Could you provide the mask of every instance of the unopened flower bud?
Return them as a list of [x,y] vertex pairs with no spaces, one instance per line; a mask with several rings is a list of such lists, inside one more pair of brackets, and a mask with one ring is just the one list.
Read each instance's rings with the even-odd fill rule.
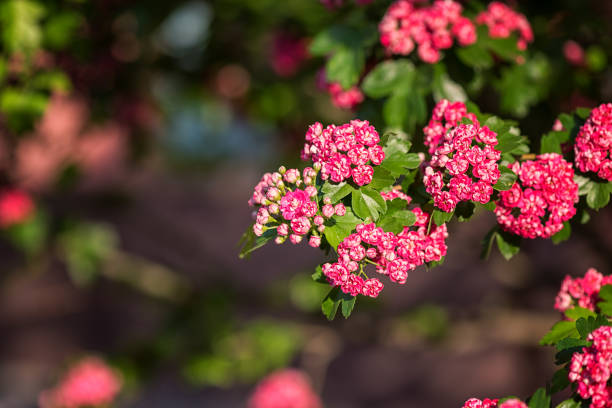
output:
[[317,189],[313,186],[309,186],[305,188],[305,192],[311,197],[315,197],[317,194]]
[[292,244],[298,244],[302,241],[303,237],[299,235],[293,234],[290,235],[290,240]]
[[289,226],[290,225],[282,223],[284,224],[280,224],[277,228],[277,231],[278,235],[283,236],[284,236],[288,235],[289,227]]
[[278,172],[282,175],[284,175],[286,171],[286,167],[284,166],[280,166],[278,170]]
[[319,236],[312,235],[309,240],[309,245],[314,248],[319,247],[321,243],[321,237]]
[[345,204],[339,203],[334,207],[335,213],[338,216],[344,216],[346,213],[346,209],[344,205]]
[[264,230],[263,225],[256,223],[253,226],[253,231],[256,236],[260,236],[263,234]]
[[323,225],[324,221],[324,218],[322,216],[316,215],[318,216],[315,216],[313,221],[316,226],[318,226]]
[[322,209],[323,216],[327,218],[329,218],[333,216],[334,214],[334,207],[330,204],[325,204]]

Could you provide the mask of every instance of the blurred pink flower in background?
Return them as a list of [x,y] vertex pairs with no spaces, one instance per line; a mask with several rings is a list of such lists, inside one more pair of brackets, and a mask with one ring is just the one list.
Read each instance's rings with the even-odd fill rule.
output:
[[575,41],[569,40],[564,43],[563,50],[564,55],[567,61],[571,64],[575,66],[580,66],[584,65],[585,61],[585,56],[583,48]]
[[35,207],[31,197],[26,193],[19,190],[7,190],[0,193],[0,227],[7,227],[21,223],[31,216]]
[[45,114],[36,127],[35,133],[28,135],[17,145],[15,155],[16,159],[15,168],[11,170],[18,184],[25,189],[37,191],[45,190],[55,183],[63,169],[70,164],[78,164],[86,180],[99,182],[109,180],[119,172],[126,157],[128,130],[111,120],[86,131],[86,125],[89,118],[89,110],[84,100],[75,96],[53,95]]
[[267,376],[258,384],[248,403],[248,408],[322,408],[322,404],[319,398],[314,392],[305,374],[300,371],[292,369],[285,369],[287,370],[278,371]]
[[279,32],[274,35],[271,51],[271,64],[276,74],[282,77],[289,77],[294,75],[298,70],[303,61],[308,57],[307,45],[305,38],[298,38],[287,33]]
[[42,408],[75,408],[88,406],[104,406],[112,403],[121,389],[122,383],[120,376],[103,361],[95,357],[87,357],[79,362],[71,368],[56,387],[49,390],[43,391],[39,397],[39,406]]

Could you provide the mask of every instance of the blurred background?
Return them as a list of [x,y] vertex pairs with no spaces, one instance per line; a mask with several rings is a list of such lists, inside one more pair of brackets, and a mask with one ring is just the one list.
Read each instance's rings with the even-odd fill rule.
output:
[[[445,264],[429,271],[422,267],[411,273],[406,286],[389,285],[376,301],[360,300],[350,320],[326,321],[319,309],[327,288],[309,279],[314,267],[325,259],[320,252],[305,245],[269,245],[240,261],[236,243],[252,221],[247,201],[262,173],[282,165],[299,167],[299,152],[307,126],[316,121],[340,124],[354,117],[369,118],[381,132],[386,128],[374,100],[349,110],[336,107],[320,78],[325,59],[309,55],[308,46],[314,35],[345,18],[362,18],[377,23],[391,2],[377,0],[363,7],[350,0],[331,8],[315,0],[193,0],[189,1],[87,0],[1,0],[0,9],[0,408],[37,407],[40,392],[53,386],[71,363],[88,354],[102,358],[122,374],[123,388],[116,407],[243,407],[258,380],[284,366],[304,370],[326,407],[458,407],[469,397],[527,396],[555,372],[552,350],[537,346],[538,340],[560,316],[552,309],[563,275],[582,275],[591,265],[605,274],[612,272],[612,213],[609,208],[591,214],[591,222],[575,229],[571,240],[555,246],[548,240],[526,241],[520,254],[507,263],[497,252],[487,261],[479,261],[480,241],[496,220],[483,212],[468,224],[452,223]],[[550,130],[559,113],[612,100],[612,1],[511,2],[530,20],[535,36],[526,64],[469,70],[447,57],[450,76],[465,87],[482,111],[516,119],[537,148],[540,135]],[[429,95],[425,117],[413,125],[421,129],[435,101]],[[462,2],[469,9],[483,8],[487,2]]]

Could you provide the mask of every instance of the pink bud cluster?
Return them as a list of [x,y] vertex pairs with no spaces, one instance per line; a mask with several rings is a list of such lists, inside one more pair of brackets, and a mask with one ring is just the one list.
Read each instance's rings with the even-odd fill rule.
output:
[[525,403],[518,399],[509,399],[498,405],[498,399],[487,399],[481,400],[474,398],[470,398],[472,399],[467,400],[462,408],[529,408]]
[[581,128],[576,138],[574,147],[575,155],[575,164],[583,173],[588,171],[597,173],[598,177],[612,182],[612,103],[607,103],[594,108],[584,125]]
[[598,295],[602,285],[612,285],[612,276],[604,276],[593,268],[589,268],[584,276],[585,277],[572,279],[568,274],[562,284],[559,292],[555,300],[555,309],[563,312],[577,305],[577,306],[595,311],[596,305],[599,299]]
[[502,153],[493,147],[498,144],[497,134],[485,126],[481,127],[476,124],[460,124],[449,131],[445,134],[441,144],[434,149],[430,163],[425,169],[425,174],[423,180],[426,190],[433,197],[435,206],[446,212],[452,212],[460,201],[475,201],[484,204],[488,203],[493,193],[493,185],[498,181],[500,174],[497,163],[500,159]]
[[495,212],[498,222],[504,230],[528,238],[548,238],[560,231],[563,227],[563,223],[573,217],[576,213],[575,204],[578,200],[578,186],[574,181],[574,172],[571,164],[564,160],[561,155],[553,153],[538,155],[535,161],[529,160],[522,163],[516,162],[508,167],[518,175],[518,180],[510,190],[500,192],[500,198],[496,203]]
[[440,261],[446,254],[447,247],[444,240],[448,237],[446,225],[434,226],[428,235],[427,228],[429,221],[429,215],[418,208],[412,210],[417,217],[416,228],[406,227],[398,234],[387,232],[373,223],[356,225],[356,232],[345,238],[337,247],[338,258],[337,262],[324,264],[322,268],[324,273],[331,285],[340,287],[343,292],[355,296],[359,294],[376,298],[383,288],[382,282],[376,278],[368,278],[363,269],[369,264],[375,265],[377,272],[388,276],[391,281],[401,284],[406,282],[409,271],[426,262]]
[[455,38],[462,47],[472,44],[476,41],[476,30],[472,21],[461,15],[462,7],[459,3],[452,0],[436,0],[432,5],[425,7],[415,7],[414,1],[406,0],[398,0],[390,6],[379,25],[380,37],[381,44],[392,54],[409,55],[418,44],[418,55],[425,63],[435,63],[440,60],[440,50],[452,47]]
[[277,236],[275,242],[279,244],[285,242],[287,238],[294,244],[300,243],[304,236],[309,235],[309,245],[313,247],[319,247],[321,243],[321,235],[325,228],[324,221],[334,215],[342,216],[346,213],[346,209],[342,203],[332,206],[328,199],[324,201],[324,205],[320,208],[317,202],[317,190],[314,185],[317,175],[316,169],[306,167],[300,175],[300,170],[281,167],[278,172],[264,174],[261,180],[256,186],[252,197],[248,204],[257,208],[255,215],[256,222],[253,226],[253,231],[256,236],[261,236],[268,230],[276,229]]
[[324,128],[321,123],[317,122],[310,126],[305,136],[306,142],[301,155],[303,160],[312,160],[316,169],[320,165],[322,179],[338,183],[350,179],[359,186],[367,185],[372,181],[374,170],[372,166],[381,164],[385,157],[385,153],[379,144],[380,140],[378,132],[367,121],[351,120],[351,122],[340,126],[330,125]]
[[497,1],[490,2],[486,10],[481,12],[476,18],[477,24],[486,24],[489,30],[489,35],[493,38],[508,38],[513,32],[517,32],[519,38],[517,44],[518,49],[525,50],[528,43],[533,41],[533,33],[530,24],[524,15],[513,10],[505,4]]
[[23,222],[31,216],[35,209],[34,203],[28,194],[20,190],[12,189],[0,193],[0,227],[9,227]]
[[440,144],[444,142],[444,137],[447,131],[456,126],[465,118],[470,119],[475,124],[479,124],[475,114],[467,112],[467,106],[462,102],[451,102],[445,99],[441,99],[436,105],[432,112],[432,117],[427,125],[423,130],[425,137],[424,143],[429,149],[429,153],[432,154],[438,148]]
[[612,367],[612,327],[606,326],[602,326],[588,335],[587,340],[593,343],[591,346],[582,348],[582,352],[577,352],[573,354],[569,367],[569,373],[568,377],[571,383],[577,383],[577,393],[584,399],[591,399],[590,408],[612,408],[612,387],[610,383]]
[[108,406],[115,399],[121,388],[121,379],[118,374],[109,367],[100,359],[93,357],[89,357],[82,360],[70,369],[59,385],[51,390],[45,391],[40,395],[39,404],[41,408],[77,408],[87,406]]
[[257,386],[249,400],[248,404],[248,408],[322,408],[322,404],[319,398],[313,390],[306,376],[300,371],[292,369],[286,369],[271,374],[264,378]]

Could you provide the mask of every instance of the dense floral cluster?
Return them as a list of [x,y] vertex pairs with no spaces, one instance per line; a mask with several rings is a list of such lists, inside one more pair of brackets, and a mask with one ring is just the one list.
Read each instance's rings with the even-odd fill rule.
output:
[[593,268],[590,268],[582,278],[577,278],[573,279],[568,275],[565,277],[560,290],[555,300],[555,309],[562,312],[575,306],[579,306],[594,311],[597,303],[599,299],[598,295],[602,285],[612,285],[612,276],[604,276]]
[[575,162],[577,167],[583,172],[591,171],[596,173],[601,178],[612,182],[612,103],[607,103],[594,108],[587,120],[580,130],[576,138],[574,147],[575,153]]
[[426,262],[440,261],[447,251],[445,240],[448,236],[446,225],[436,226],[432,224],[432,230],[427,234],[429,215],[418,208],[412,210],[418,218],[415,224],[416,230],[406,226],[400,233],[387,232],[373,223],[357,225],[356,232],[345,238],[338,246],[338,262],[324,264],[322,268],[324,273],[331,285],[340,287],[343,292],[355,296],[359,294],[376,298],[384,286],[377,278],[368,278],[363,269],[368,264],[374,264],[378,273],[388,276],[391,281],[401,284],[406,282],[409,271]]
[[527,408],[527,405],[523,402],[517,399],[509,399],[498,405],[498,399],[487,399],[481,400],[474,398],[470,398],[472,399],[467,400],[462,408]]
[[249,401],[248,408],[321,408],[322,404],[319,398],[314,392],[307,378],[302,372],[292,369],[284,369],[286,370],[276,372],[269,375],[258,384]]
[[568,378],[573,383],[577,383],[577,393],[584,399],[591,399],[590,408],[608,408],[612,407],[612,387],[609,383],[611,374],[612,362],[612,327],[606,326],[602,326],[588,335],[587,340],[593,343],[591,346],[582,348],[582,352],[576,352],[572,357],[569,367],[569,373]]
[[494,38],[507,38],[515,31],[519,38],[516,46],[521,50],[525,50],[528,43],[533,41],[533,33],[530,24],[524,15],[516,12],[503,3],[495,1],[489,4],[486,10],[482,12],[477,16],[476,21],[479,24],[483,24],[487,25],[489,31],[489,35]]
[[497,163],[500,159],[502,153],[493,147],[498,144],[497,134],[485,126],[481,127],[476,124],[461,124],[452,129],[445,134],[441,144],[434,149],[430,163],[425,169],[425,174],[423,180],[427,192],[433,196],[435,206],[446,212],[452,212],[460,201],[475,201],[484,204],[488,203],[493,192],[493,185],[498,181],[500,174]]
[[359,186],[367,185],[372,181],[374,170],[372,165],[380,165],[385,157],[385,153],[379,144],[380,140],[379,134],[367,121],[354,120],[340,126],[330,125],[325,128],[318,122],[310,126],[305,136],[306,142],[301,155],[303,160],[312,160],[316,169],[320,165],[322,179],[338,183],[350,179]]
[[9,227],[23,222],[29,218],[33,212],[35,207],[31,197],[25,192],[18,190],[7,190],[0,193],[0,227]]
[[432,116],[427,126],[423,130],[425,136],[424,143],[429,149],[431,155],[439,146],[443,142],[446,132],[460,123],[462,119],[467,118],[471,120],[474,124],[479,124],[475,114],[467,112],[467,106],[462,102],[451,102],[445,99],[441,99],[436,105],[432,112]]
[[313,247],[319,247],[321,243],[321,233],[325,230],[324,221],[334,215],[343,216],[347,210],[342,203],[332,206],[327,200],[320,209],[316,199],[318,189],[314,186],[317,175],[317,171],[309,167],[305,168],[301,175],[299,170],[281,167],[278,172],[264,174],[262,178],[255,188],[248,205],[257,207],[255,215],[256,221],[252,228],[256,236],[262,236],[266,231],[276,229],[277,236],[275,242],[279,244],[285,242],[287,238],[294,244],[300,243],[305,236],[309,235],[309,245]]
[[381,196],[387,201],[391,201],[397,198],[404,200],[407,204],[411,204],[412,198],[406,194],[401,190],[401,186],[395,186],[390,190],[381,192]]
[[380,39],[383,46],[392,54],[409,55],[418,44],[418,55],[425,63],[436,63],[440,58],[440,50],[450,48],[453,44],[453,37],[463,46],[473,44],[476,40],[476,32],[474,24],[468,18],[461,16],[462,6],[453,0],[437,0],[429,7],[415,7],[414,1],[406,0],[398,0],[390,6],[379,25]]
[[100,359],[93,357],[89,357],[82,360],[70,369],[58,386],[41,394],[39,401],[41,408],[77,408],[87,406],[107,406],[115,399],[121,388],[121,380],[117,373],[110,368]]
[[577,211],[574,206],[578,199],[578,186],[573,179],[574,173],[571,164],[565,161],[561,155],[553,153],[538,155],[535,161],[529,160],[522,163],[516,162],[508,167],[518,175],[518,181],[507,191],[500,192],[500,198],[496,203],[495,213],[499,224],[507,231],[528,238],[548,238],[560,231],[563,227],[563,223],[573,217]]

